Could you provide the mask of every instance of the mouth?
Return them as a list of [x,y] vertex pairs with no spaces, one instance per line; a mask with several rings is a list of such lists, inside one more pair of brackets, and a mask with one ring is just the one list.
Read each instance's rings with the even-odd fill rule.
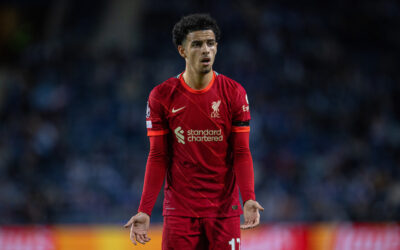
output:
[[202,65],[209,65],[211,63],[211,59],[207,57],[206,58],[202,58],[201,61]]

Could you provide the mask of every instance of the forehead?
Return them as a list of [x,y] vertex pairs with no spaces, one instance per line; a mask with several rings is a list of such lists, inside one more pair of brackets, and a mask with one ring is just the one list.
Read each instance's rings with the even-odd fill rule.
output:
[[188,33],[186,39],[188,42],[196,40],[215,40],[215,35],[213,31],[211,30],[198,30],[200,31],[196,31],[190,32]]

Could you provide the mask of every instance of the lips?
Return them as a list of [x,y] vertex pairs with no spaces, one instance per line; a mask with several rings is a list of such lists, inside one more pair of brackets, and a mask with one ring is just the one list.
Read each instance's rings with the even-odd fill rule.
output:
[[211,59],[209,58],[203,58],[202,57],[201,62],[203,65],[208,65],[210,63]]

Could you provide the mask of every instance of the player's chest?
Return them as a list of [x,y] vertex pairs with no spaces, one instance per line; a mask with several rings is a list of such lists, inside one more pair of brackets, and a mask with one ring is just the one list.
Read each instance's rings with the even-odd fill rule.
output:
[[223,96],[216,94],[210,94],[206,95],[195,95],[183,94],[177,95],[169,102],[167,119],[170,125],[178,123],[190,124],[191,125],[197,127],[220,125],[227,123],[231,124],[231,114],[228,101]]

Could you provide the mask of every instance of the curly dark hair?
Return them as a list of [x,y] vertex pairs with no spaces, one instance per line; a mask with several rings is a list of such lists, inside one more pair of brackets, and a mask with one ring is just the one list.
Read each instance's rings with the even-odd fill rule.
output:
[[208,14],[190,14],[192,15],[185,16],[180,19],[180,21],[175,24],[172,31],[173,42],[177,48],[179,44],[181,46],[184,40],[185,40],[188,33],[195,31],[203,30],[207,30],[211,29],[214,32],[217,43],[220,37],[220,30],[215,20]]

